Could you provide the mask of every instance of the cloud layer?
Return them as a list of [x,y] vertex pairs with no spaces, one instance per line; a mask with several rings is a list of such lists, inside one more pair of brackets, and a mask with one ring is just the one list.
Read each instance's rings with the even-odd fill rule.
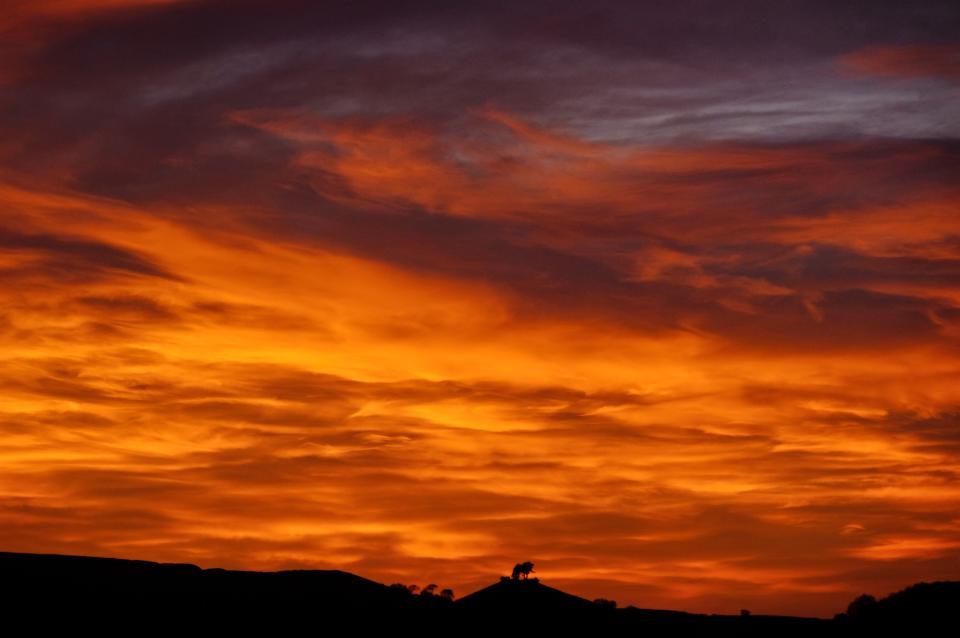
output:
[[722,20],[693,0],[634,8],[611,2],[589,11],[562,3],[381,5],[148,0],[16,4],[0,22],[0,341],[0,543],[4,550],[82,553],[249,568],[336,567],[388,582],[440,582],[464,594],[528,558],[554,586],[646,607],[831,615],[860,593],[882,594],[921,580],[956,578],[960,564],[960,217],[960,100],[954,3],[788,3],[744,2]]

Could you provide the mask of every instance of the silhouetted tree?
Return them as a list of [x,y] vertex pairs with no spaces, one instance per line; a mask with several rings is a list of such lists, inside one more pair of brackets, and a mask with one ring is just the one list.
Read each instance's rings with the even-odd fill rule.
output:
[[390,585],[391,589],[403,591],[405,593],[412,593],[406,584],[400,583],[395,583]]
[[517,580],[521,579],[526,580],[533,571],[534,564],[528,560],[527,562],[519,563],[514,566],[511,578]]
[[412,584],[407,587],[408,591],[412,594],[416,594],[419,590],[419,586],[415,584]]
[[603,598],[598,598],[593,601],[596,605],[606,608],[614,609],[618,606],[615,600]]
[[866,616],[877,607],[877,601],[875,597],[867,594],[863,594],[852,601],[847,608],[847,613],[850,618],[860,618]]
[[453,590],[449,588],[444,588],[446,589],[441,590],[440,595],[442,597],[449,600],[453,600],[454,596]]
[[740,616],[744,617],[752,615],[749,609],[741,609],[740,612]]
[[421,590],[420,595],[423,596],[430,596],[434,595],[435,590],[437,589],[438,585],[434,584],[429,584]]

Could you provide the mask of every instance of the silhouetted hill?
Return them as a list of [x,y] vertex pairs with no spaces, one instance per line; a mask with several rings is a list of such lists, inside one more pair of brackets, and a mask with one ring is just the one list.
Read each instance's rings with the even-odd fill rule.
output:
[[428,613],[439,616],[452,603],[437,596],[421,597],[340,570],[296,570],[267,572],[203,569],[191,564],[166,564],[146,561],[59,555],[0,553],[0,613],[7,617],[25,616],[38,626],[73,624],[108,626],[116,629],[141,628],[145,618],[153,626],[166,628],[201,625],[225,631],[254,626],[292,631],[319,621],[371,625],[378,625]]
[[498,582],[464,597],[455,603],[458,613],[470,626],[492,629],[499,626],[509,626],[514,619],[521,618],[529,626],[543,629],[579,627],[585,625],[594,625],[612,619],[609,613],[588,600],[542,584],[538,579],[514,580],[505,578]]
[[388,604],[398,598],[397,593],[382,584],[339,570],[295,570],[271,572],[239,571],[219,569],[203,569],[191,564],[174,564],[135,560],[46,554],[24,554],[0,552],[0,577],[5,588],[15,588],[17,597],[25,595],[68,595],[88,598],[103,595],[131,598],[162,595],[181,598],[202,596],[252,598],[281,598],[290,602],[314,600],[320,598],[350,605]]
[[538,579],[522,580],[505,579],[457,600],[457,606],[465,610],[489,611],[494,610],[522,610],[529,613],[552,613],[586,611],[593,612],[597,606],[589,600],[555,589],[540,583]]
[[524,629],[544,633],[570,631],[592,635],[697,636],[851,636],[883,633],[882,629],[942,626],[954,626],[960,597],[960,582],[920,583],[877,602],[867,595],[851,606],[853,614],[841,614],[834,620],[759,615],[733,616],[710,615],[599,604],[545,585],[537,580],[502,580],[453,602],[439,596],[414,595],[402,587],[390,587],[340,570],[297,570],[265,572],[202,569],[194,565],[90,557],[0,552],[0,615],[8,624],[28,622],[33,634],[56,629],[94,629],[100,633],[135,635],[147,633],[245,633],[256,630],[268,635],[321,634],[342,627],[417,631],[422,634],[467,635]]

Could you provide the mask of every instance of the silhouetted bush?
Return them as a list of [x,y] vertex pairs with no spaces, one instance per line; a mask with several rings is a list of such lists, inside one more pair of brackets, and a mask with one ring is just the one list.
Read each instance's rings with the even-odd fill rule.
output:
[[914,630],[934,628],[947,624],[956,625],[956,610],[960,604],[960,582],[940,581],[931,583],[925,582],[918,583],[878,600],[872,596],[865,594],[858,597],[850,603],[845,614],[837,614],[834,619],[840,623],[853,623],[891,631],[891,627],[904,628],[908,627]]
[[527,561],[525,562],[516,564],[513,569],[511,578],[515,580],[523,579],[525,580],[529,578],[529,574],[533,572],[534,563]]

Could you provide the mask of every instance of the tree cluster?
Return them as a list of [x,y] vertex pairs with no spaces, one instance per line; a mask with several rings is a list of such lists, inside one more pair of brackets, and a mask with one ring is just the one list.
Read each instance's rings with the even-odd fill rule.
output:
[[431,583],[422,588],[415,584],[408,585],[401,583],[393,583],[390,587],[397,590],[403,591],[412,596],[417,595],[424,597],[434,597],[434,596],[452,601],[454,597],[453,589],[445,588],[438,591],[439,585]]

